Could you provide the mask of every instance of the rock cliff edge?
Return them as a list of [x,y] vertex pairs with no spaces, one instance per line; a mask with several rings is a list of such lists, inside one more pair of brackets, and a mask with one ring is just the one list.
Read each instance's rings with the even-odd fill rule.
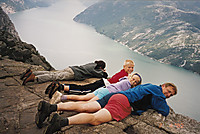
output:
[[[34,134],[42,134],[44,128],[40,129],[37,128],[34,122],[38,103],[39,101],[44,100],[49,101],[48,97],[44,92],[46,88],[51,82],[40,84],[35,84],[31,83],[25,86],[21,85],[20,75],[28,68],[35,70],[45,70],[43,66],[33,65],[8,59],[0,60],[0,61],[0,101],[1,99],[0,108],[0,133],[4,134],[9,132],[9,134],[14,133],[27,134],[25,133]],[[177,114],[171,109],[169,114],[166,118],[160,115],[153,110],[149,110],[145,112],[140,116],[131,115],[119,122],[113,121],[96,126],[86,125],[74,125],[68,126],[62,129],[62,133],[73,133],[75,134],[80,133],[103,134],[119,134],[150,134],[154,133],[159,134],[166,134],[171,133],[178,134],[176,133],[185,134],[200,134],[200,123],[195,120],[183,115]],[[72,83],[85,84],[95,80],[96,79],[86,79],[88,80],[78,82],[72,81],[64,81],[61,83]],[[74,114],[77,112],[65,112],[60,116],[67,117]]]

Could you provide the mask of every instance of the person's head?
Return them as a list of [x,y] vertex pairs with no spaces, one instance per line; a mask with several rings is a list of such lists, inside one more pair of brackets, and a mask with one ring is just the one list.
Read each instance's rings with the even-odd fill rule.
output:
[[95,61],[95,63],[98,65],[94,68],[98,69],[100,69],[104,70],[106,66],[106,63],[104,61],[100,60],[99,61]]
[[177,87],[172,83],[165,83],[161,85],[163,94],[167,97],[165,98],[170,98],[172,96],[177,94]]
[[141,84],[142,82],[142,78],[140,74],[138,73],[133,73],[132,75],[131,73],[128,77],[128,78],[130,82],[132,87],[134,87]]
[[131,74],[133,72],[135,63],[131,60],[127,60],[124,62],[123,69],[124,69],[126,73]]

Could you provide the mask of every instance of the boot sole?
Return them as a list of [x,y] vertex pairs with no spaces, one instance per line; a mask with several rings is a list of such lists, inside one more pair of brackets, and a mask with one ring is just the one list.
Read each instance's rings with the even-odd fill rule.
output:
[[33,73],[29,73],[28,75],[24,80],[22,84],[22,85],[26,85],[27,82],[33,82],[35,80],[31,80],[27,81],[27,80],[31,75]]
[[[50,90],[49,94],[49,98],[51,99],[53,95],[58,89],[60,85],[59,84],[60,83],[55,83],[53,88],[52,86],[51,92]],[[58,84],[58,86],[56,88],[56,84]]]
[[49,98],[51,99],[56,91],[58,91],[58,88],[60,87],[54,87],[49,94]]
[[55,87],[56,82],[54,81],[46,88],[45,93],[45,94],[49,94],[50,90]]
[[22,85],[26,85],[27,82],[25,81],[29,78],[27,77],[30,77],[31,73],[30,72],[24,80],[22,84]]
[[38,105],[38,111],[35,116],[35,122],[38,128],[42,128],[43,124],[43,123],[49,115],[46,117],[45,118],[43,121],[40,117],[40,115],[45,113],[43,113],[45,110],[45,103],[47,102],[43,101],[40,101]]
[[55,119],[59,116],[56,112],[49,120],[49,121],[51,124],[57,120]]
[[38,111],[35,116],[35,122],[38,128],[42,128],[43,122],[40,121],[40,116],[39,116],[41,111],[43,110],[44,101],[40,101],[38,105]]
[[38,128],[42,128],[43,124],[40,120],[39,116],[39,112],[37,112],[35,116],[35,122]]
[[[59,115],[58,114],[54,114],[50,119],[49,123],[50,121],[50,125],[47,127],[46,128],[44,131],[44,134],[48,134],[52,133],[49,127],[52,127],[56,121],[56,120]],[[61,129],[57,130],[55,131],[61,131],[59,130]],[[49,133],[49,131],[50,131],[50,132]]]
[[30,68],[26,70],[27,71],[23,73],[20,78],[21,80],[27,76],[25,75],[29,75],[27,74],[31,72]]
[[40,101],[38,105],[38,111],[35,116],[35,122],[38,128],[42,128],[43,124],[43,122],[41,122],[40,118],[39,114],[40,116],[40,113],[43,109],[44,101]]
[[51,104],[57,104],[61,102],[61,96],[63,95],[60,95],[59,91],[56,91],[53,95],[49,102]]

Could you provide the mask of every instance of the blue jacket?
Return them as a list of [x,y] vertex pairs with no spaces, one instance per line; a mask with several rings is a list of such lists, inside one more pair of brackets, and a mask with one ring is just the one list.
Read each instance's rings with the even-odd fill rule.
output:
[[145,110],[144,109],[140,110],[134,111],[135,114],[139,114],[139,115],[143,112],[147,110],[148,109],[152,109],[156,110],[156,111],[164,116],[167,116],[169,113],[169,106],[167,104],[165,95],[162,93],[162,89],[161,86],[154,85],[150,84],[145,84],[143,85],[139,85],[133,88],[129,89],[128,90],[119,92],[120,93],[125,95],[128,99],[131,105],[135,102],[140,100],[143,99],[144,96],[150,95],[152,96],[149,105],[145,106]]

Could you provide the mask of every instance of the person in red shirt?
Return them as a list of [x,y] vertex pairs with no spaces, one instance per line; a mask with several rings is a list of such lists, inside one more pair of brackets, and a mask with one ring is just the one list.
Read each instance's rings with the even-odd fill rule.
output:
[[103,78],[92,83],[85,85],[67,84],[61,84],[57,81],[53,81],[47,88],[45,91],[45,94],[49,94],[49,98],[52,98],[53,94],[57,91],[62,91],[62,90],[68,93],[78,93],[83,94],[87,93],[92,92],[97,89],[101,87],[107,86],[107,85],[119,82],[119,79],[125,76],[127,76],[133,72],[134,70],[135,63],[131,60],[125,60],[123,67],[123,69],[118,72],[110,78],[108,79],[103,79]]

